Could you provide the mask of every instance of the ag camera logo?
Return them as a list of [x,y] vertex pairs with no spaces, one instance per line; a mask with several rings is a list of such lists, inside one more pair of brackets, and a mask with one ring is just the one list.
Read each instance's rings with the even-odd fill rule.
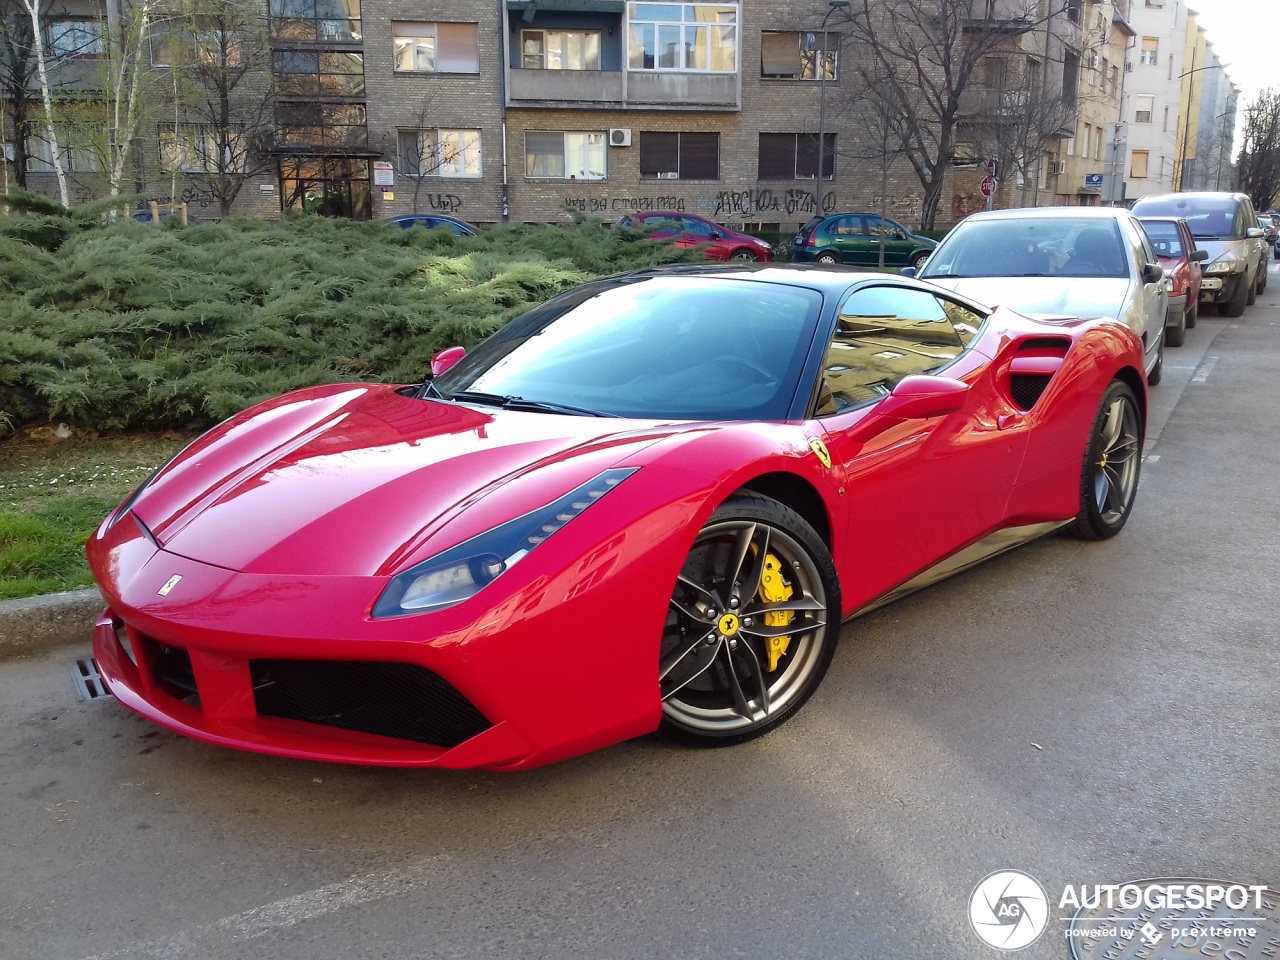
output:
[[1041,884],[1028,874],[1015,870],[995,871],[983,879],[975,888],[969,900],[969,918],[973,930],[984,943],[999,950],[1010,951],[1021,949],[1034,943],[1044,932],[1047,926],[1049,909],[1047,893]]

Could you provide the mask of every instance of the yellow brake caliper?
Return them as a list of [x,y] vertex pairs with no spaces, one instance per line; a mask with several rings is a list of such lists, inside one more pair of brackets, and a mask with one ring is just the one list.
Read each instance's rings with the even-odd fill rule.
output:
[[[793,596],[793,589],[781,576],[781,563],[775,555],[769,552],[766,556],[758,594],[758,598],[764,603],[776,603],[788,600]],[[774,672],[777,668],[779,659],[786,653],[791,637],[787,635],[767,638],[768,672]],[[764,614],[763,621],[765,625],[773,627],[789,626],[796,616],[793,611],[775,611]]]

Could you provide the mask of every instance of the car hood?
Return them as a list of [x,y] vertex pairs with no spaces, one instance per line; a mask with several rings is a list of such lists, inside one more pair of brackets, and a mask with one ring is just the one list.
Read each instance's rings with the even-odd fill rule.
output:
[[950,278],[943,276],[920,278],[991,306],[1005,306],[1024,314],[1072,317],[1116,317],[1124,320],[1131,285],[1128,279],[1114,278],[1018,277]]
[[1252,251],[1247,240],[1218,240],[1195,238],[1197,248],[1207,251],[1207,259],[1201,264],[1205,266],[1220,259],[1250,259]]
[[247,573],[345,576],[378,574],[402,563],[467,506],[483,497],[496,525],[555,499],[636,448],[672,432],[637,421],[505,411],[405,397],[386,387],[351,385],[288,395],[239,415],[197,441],[151,481],[131,507],[164,550],[202,562]]

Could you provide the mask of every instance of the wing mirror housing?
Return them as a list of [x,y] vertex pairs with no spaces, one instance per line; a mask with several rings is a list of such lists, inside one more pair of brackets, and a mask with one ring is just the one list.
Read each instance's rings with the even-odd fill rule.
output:
[[709,235],[709,239],[714,240],[719,240],[723,238],[723,234],[721,232],[713,230]]
[[454,346],[440,351],[432,358],[431,365],[432,377],[439,377],[465,356],[466,352],[465,348],[461,346]]
[[1200,261],[1204,261],[1208,259],[1208,251],[1200,249],[1197,249],[1190,254],[1190,260],[1194,262]]
[[1246,238],[1253,239],[1261,238],[1265,235],[1263,229],[1259,227],[1249,227],[1246,231]]
[[899,273],[903,277],[913,278],[916,276],[917,272],[916,268],[911,266],[900,268]]
[[1158,281],[1163,278],[1164,274],[1163,267],[1158,264],[1149,263],[1144,265],[1142,276],[1144,283],[1153,283]]
[[880,402],[878,411],[882,416],[904,419],[924,419],[956,412],[963,406],[969,388],[967,383],[946,377],[922,375],[912,375],[906,377],[897,384],[889,396]]

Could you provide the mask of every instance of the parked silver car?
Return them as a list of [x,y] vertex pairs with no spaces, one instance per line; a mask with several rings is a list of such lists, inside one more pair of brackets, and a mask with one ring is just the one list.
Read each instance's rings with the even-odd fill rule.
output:
[[1003,210],[972,214],[956,226],[934,251],[917,276],[991,306],[1003,305],[1030,315],[1069,317],[1116,317],[1132,329],[1143,339],[1149,384],[1158,384],[1162,374],[1164,335],[1169,289],[1157,256],[1136,218],[1124,208],[1055,207]]

